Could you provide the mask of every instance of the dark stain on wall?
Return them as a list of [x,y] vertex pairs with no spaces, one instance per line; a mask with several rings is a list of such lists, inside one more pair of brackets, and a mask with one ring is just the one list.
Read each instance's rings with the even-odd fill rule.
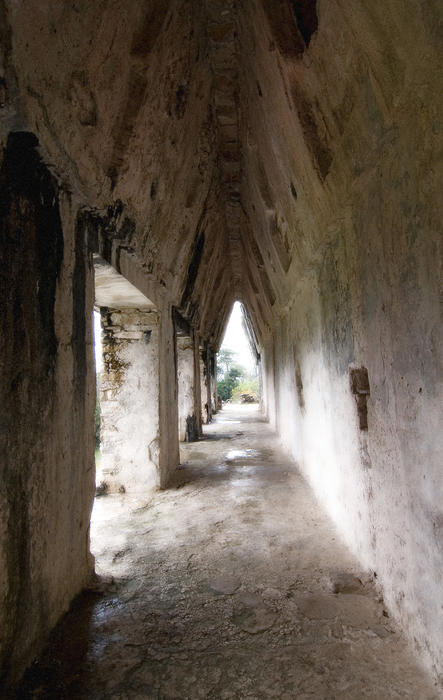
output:
[[352,322],[351,318],[349,288],[340,269],[336,250],[331,246],[326,249],[319,281],[322,306],[322,314],[323,342],[324,348],[334,366],[339,374],[344,374],[348,369],[348,365],[352,362],[354,354],[354,346]]
[[204,232],[200,232],[195,239],[192,255],[188,269],[185,290],[181,302],[181,307],[185,307],[187,302],[189,301],[192,294],[197,277],[200,264],[203,253],[205,238]]
[[112,130],[113,150],[107,170],[108,175],[111,181],[112,189],[116,186],[138,115],[147,97],[147,89],[148,83],[146,62],[161,32],[169,7],[170,3],[159,0],[148,4],[146,13],[133,37],[129,55],[130,71],[127,91],[124,106],[116,120]]
[[300,364],[297,357],[294,358],[295,370],[295,376],[298,402],[300,409],[304,410],[305,406],[304,392]]
[[166,0],[157,0],[147,4],[147,9],[143,20],[133,36],[130,52],[131,56],[143,59],[147,57],[154,47],[159,35],[161,34],[163,24],[169,9],[170,3]]
[[[16,132],[9,135],[0,178],[1,255],[4,275],[19,267],[23,280],[15,279],[13,287],[5,280],[4,299],[11,296],[16,313],[25,304],[35,301],[35,313],[39,331],[39,341],[45,356],[46,371],[53,369],[57,348],[54,320],[54,310],[56,286],[63,257],[63,237],[58,205],[57,189],[54,180],[36,150],[38,142],[35,136],[26,132]],[[30,285],[31,273],[35,273],[35,284]]]
[[9,134],[0,174],[0,295],[5,309],[0,316],[0,354],[2,358],[0,422],[5,448],[0,461],[0,471],[7,504],[9,525],[5,544],[7,589],[6,599],[5,652],[0,661],[0,680],[8,676],[11,669],[26,661],[30,644],[35,643],[29,621],[40,618],[44,635],[47,614],[45,600],[31,579],[31,548],[33,536],[30,495],[46,463],[47,442],[51,435],[55,385],[55,369],[58,346],[55,328],[55,309],[56,289],[63,258],[63,238],[56,182],[38,154],[38,139],[27,131]]
[[281,265],[285,273],[288,272],[292,259],[285,245],[285,239],[280,229],[277,214],[270,221],[270,229],[271,239]]

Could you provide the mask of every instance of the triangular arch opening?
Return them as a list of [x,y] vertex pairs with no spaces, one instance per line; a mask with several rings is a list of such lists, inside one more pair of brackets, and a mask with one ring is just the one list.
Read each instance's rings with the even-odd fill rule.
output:
[[232,306],[230,314],[225,326],[222,341],[217,356],[217,393],[222,402],[251,403],[259,403],[261,398],[260,359],[260,350],[255,330],[245,307],[240,301],[235,301]]

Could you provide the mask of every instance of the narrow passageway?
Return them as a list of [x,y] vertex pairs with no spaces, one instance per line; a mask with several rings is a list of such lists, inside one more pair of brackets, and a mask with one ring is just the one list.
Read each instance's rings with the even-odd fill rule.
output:
[[52,648],[26,681],[21,697],[122,698],[372,698],[380,699],[406,697],[423,700],[438,697],[392,624],[370,581],[359,570],[356,562],[339,541],[329,520],[321,511],[295,466],[279,450],[275,437],[254,406],[226,406],[205,429],[205,440],[182,445],[182,465],[171,488],[158,494],[147,504],[123,495],[107,496],[96,501],[92,529],[92,543],[98,573],[105,578],[102,591],[84,595],[56,632]]

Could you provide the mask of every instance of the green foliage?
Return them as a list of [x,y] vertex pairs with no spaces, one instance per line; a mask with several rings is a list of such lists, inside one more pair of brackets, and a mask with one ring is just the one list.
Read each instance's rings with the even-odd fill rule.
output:
[[249,394],[253,396],[258,401],[258,379],[256,376],[248,375],[243,378],[243,380],[235,386],[232,392],[232,402],[241,402],[241,394]]
[[233,390],[238,384],[240,380],[243,375],[242,369],[237,366],[233,366],[229,371],[225,377],[217,382],[217,390],[220,397],[225,401],[231,398]]
[[227,401],[232,395],[233,385],[228,380],[224,380],[224,379],[217,382],[217,390],[218,394],[223,401]]
[[217,388],[218,394],[224,402],[231,398],[233,390],[244,376],[245,372],[243,368],[234,361],[235,353],[229,350],[223,349],[217,354]]

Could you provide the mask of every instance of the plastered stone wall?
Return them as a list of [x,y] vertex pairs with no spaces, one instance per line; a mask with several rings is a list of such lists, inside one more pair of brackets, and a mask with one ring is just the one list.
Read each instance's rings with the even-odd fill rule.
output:
[[72,599],[92,579],[93,561],[89,551],[89,524],[94,482],[94,445],[93,422],[95,386],[92,337],[93,276],[91,259],[85,245],[84,232],[77,219],[75,199],[60,189],[37,152],[38,142],[31,134],[18,132],[10,136],[5,151],[0,154],[0,233],[1,239],[0,296],[4,305],[0,318],[1,393],[0,522],[0,685],[16,679],[42,648],[49,632],[69,606]]
[[111,492],[126,492],[132,494],[149,494],[160,485],[159,446],[159,350],[158,317],[156,311],[142,311],[135,309],[117,309],[101,308],[103,367],[100,377],[101,428],[101,481],[105,490]]
[[[441,38],[435,33],[443,18],[441,3],[393,3],[341,3],[320,1],[315,4],[319,28],[295,51],[289,22],[285,33],[276,3],[253,3],[245,15],[240,64],[244,69],[244,117],[245,166],[249,173],[243,201],[263,259],[268,255],[274,262],[266,266],[275,299],[269,332],[262,332],[265,359],[268,414],[277,426],[285,446],[299,462],[318,497],[331,514],[341,534],[367,569],[375,572],[386,603],[429,668],[442,677],[443,644],[441,571],[443,566],[442,509],[443,484],[439,397],[442,390],[442,344],[439,284],[441,277],[442,166],[441,93]],[[350,370],[363,367],[368,370],[367,430],[362,430],[350,381]],[[257,32],[247,31],[252,22]]]
[[[298,461],[319,498],[332,515],[342,536],[369,570],[375,572],[386,602],[407,631],[422,656],[437,674],[440,667],[442,635],[441,618],[442,593],[438,573],[442,567],[441,508],[442,485],[438,465],[442,458],[439,437],[437,395],[442,393],[433,359],[438,351],[434,343],[437,331],[437,298],[423,279],[423,289],[428,313],[411,319],[406,338],[391,337],[385,341],[383,331],[371,322],[363,345],[348,357],[348,364],[341,365],[341,353],[331,346],[329,333],[323,325],[319,299],[311,297],[305,307],[299,301],[281,320],[274,333],[275,379],[276,422],[285,446]],[[361,430],[355,397],[350,387],[350,368],[364,366],[368,369],[370,394],[367,398],[368,430]],[[396,306],[404,308],[405,291],[398,288]],[[364,330],[362,319],[354,315],[352,323]],[[322,291],[326,297],[331,292],[329,288]],[[431,359],[427,367],[424,359],[427,355]],[[390,286],[389,293],[391,300],[394,289]]]

